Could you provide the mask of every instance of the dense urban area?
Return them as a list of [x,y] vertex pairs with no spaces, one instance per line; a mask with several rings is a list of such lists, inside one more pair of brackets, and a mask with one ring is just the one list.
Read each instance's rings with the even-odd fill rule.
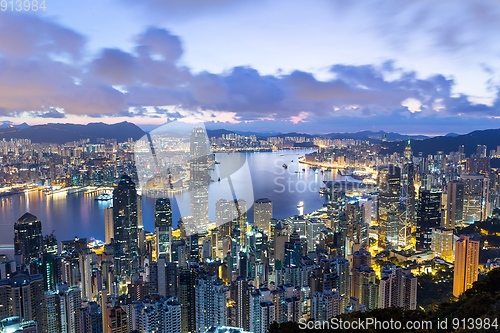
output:
[[[28,211],[13,225],[14,258],[3,254],[0,259],[0,332],[163,332],[167,333],[240,332],[266,333],[277,323],[324,321],[347,314],[372,312],[381,309],[432,310],[441,302],[453,302],[500,264],[499,172],[491,163],[500,153],[500,149],[487,151],[487,145],[476,145],[474,154],[466,154],[464,145],[457,146],[456,151],[427,155],[411,149],[415,140],[399,141],[405,152],[392,152],[380,142],[357,139],[334,139],[318,136],[285,136],[263,137],[231,133],[208,137],[204,129],[195,128],[188,137],[168,141],[168,145],[177,149],[175,166],[165,171],[148,173],[150,160],[141,160],[135,155],[147,146],[130,138],[126,143],[111,139],[83,140],[63,144],[35,143],[27,139],[1,140],[0,196],[5,198],[37,190],[49,196],[85,192],[100,193],[98,199],[112,201],[111,207],[104,209],[105,240],[97,241],[84,238],[58,239],[41,228],[45,223]],[[282,219],[273,217],[273,202],[264,196],[253,201],[218,199],[215,206],[215,222],[209,219],[208,194],[209,174],[218,164],[213,153],[239,154],[283,151],[296,149],[303,173],[306,169],[321,175],[329,173],[341,176],[325,181],[318,194],[318,201],[327,199],[322,208],[314,211],[299,210],[299,214]],[[190,192],[191,213],[173,222],[171,200],[177,191]],[[141,207],[143,196],[155,196],[154,230],[145,230]],[[253,221],[247,219],[248,209],[253,210]]]

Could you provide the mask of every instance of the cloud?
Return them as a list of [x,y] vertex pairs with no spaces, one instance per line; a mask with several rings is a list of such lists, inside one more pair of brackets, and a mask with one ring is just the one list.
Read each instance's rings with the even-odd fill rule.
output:
[[[62,115],[44,111],[60,107],[64,115],[115,116],[162,116],[170,118],[186,117],[173,110],[165,111],[164,106],[177,106],[179,110],[204,111],[217,116],[227,111],[229,121],[244,121],[271,119],[313,124],[315,119],[346,117],[368,118],[378,116],[393,116],[399,119],[406,118],[445,117],[453,115],[484,116],[499,115],[500,94],[492,106],[472,103],[467,95],[453,95],[454,80],[438,74],[422,79],[415,72],[396,67],[394,62],[386,62],[379,66],[334,64],[329,69],[332,78],[320,81],[311,73],[297,70],[287,74],[263,75],[250,66],[238,66],[221,73],[200,72],[196,73],[181,65],[183,46],[180,38],[161,28],[149,27],[135,38],[136,47],[130,52],[115,48],[104,49],[94,58],[87,61],[79,60],[85,48],[85,39],[77,33],[50,21],[6,13],[7,20],[0,23],[0,32],[17,27],[20,31],[12,30],[6,43],[0,43],[0,114],[6,115],[32,111],[34,116],[55,117]],[[46,54],[47,50],[54,53],[67,54],[75,60],[62,62]],[[143,107],[152,107],[155,112],[144,112]],[[418,101],[418,108],[413,102],[410,106],[407,101]],[[12,27],[5,23],[12,22]]]

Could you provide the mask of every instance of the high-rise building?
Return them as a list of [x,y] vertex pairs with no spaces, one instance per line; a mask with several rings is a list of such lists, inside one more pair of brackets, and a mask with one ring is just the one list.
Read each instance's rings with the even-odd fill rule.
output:
[[488,179],[483,175],[461,175],[460,178],[464,183],[464,192],[463,215],[463,223],[471,223],[484,220],[487,216],[486,211],[488,195]]
[[270,224],[271,218],[272,220],[273,208],[272,201],[266,198],[255,200],[254,205],[254,228],[263,230],[266,235],[269,235]]
[[14,231],[15,235],[14,242],[14,251],[16,256],[22,256],[22,263],[28,264],[30,261],[39,257],[43,250],[43,239],[41,222],[37,218],[37,217],[29,213],[26,213],[18,219],[14,226]]
[[439,228],[432,228],[431,246],[431,250],[434,252],[436,257],[440,257],[448,262],[453,263],[454,261],[453,244],[454,240],[453,229]]
[[128,277],[132,272],[138,268],[139,264],[139,251],[138,244],[139,240],[138,233],[137,208],[137,192],[134,184],[128,175],[123,175],[120,180],[118,185],[113,192],[113,210],[114,232],[114,245],[115,273],[121,277]]
[[132,327],[135,331],[140,332],[174,333],[181,333],[181,305],[174,296],[166,298],[144,301],[134,305],[132,314],[133,320]]
[[81,312],[80,311],[82,303],[80,289],[76,287],[70,287],[66,284],[58,284],[56,290],[47,292],[46,291],[44,300],[45,320],[48,329],[43,332],[57,332],[80,333],[81,318],[80,317]]
[[[405,219],[402,218],[402,213],[400,207],[401,190],[400,179],[401,173],[399,167],[388,165],[380,168],[378,178],[379,193],[378,202],[378,208],[379,230],[378,241],[379,247],[386,249],[397,248],[405,248],[410,239],[410,230],[407,228]],[[406,212],[403,213],[406,218]]]
[[0,280],[0,319],[4,319],[8,317],[19,317],[21,322],[33,320],[40,324],[44,323],[43,309],[44,288],[42,275],[30,275],[26,272],[18,271],[11,274],[9,279]]
[[105,231],[105,243],[107,244],[111,244],[114,237],[114,226],[113,211],[113,207],[108,207],[104,209],[104,213]]
[[251,290],[247,280],[239,276],[236,280],[231,283],[230,288],[230,294],[231,300],[228,304],[228,325],[236,327],[241,327],[248,331],[250,330],[249,314],[250,306],[250,292]]
[[195,296],[196,312],[196,332],[201,333],[205,332],[209,328],[213,326],[227,326],[227,287],[220,280],[219,282],[214,274],[196,278]]
[[471,235],[461,235],[455,244],[454,280],[453,281],[453,295],[458,298],[464,291],[472,287],[472,285],[478,278],[478,271],[480,243],[476,237]]
[[197,273],[193,270],[184,269],[179,272],[179,302],[181,305],[181,327],[182,333],[196,333],[196,304],[195,285]]
[[125,310],[119,305],[115,305],[115,306],[111,308],[107,308],[107,327],[105,327],[104,333],[129,333],[129,329],[128,316]]
[[443,227],[449,229],[454,229],[458,226],[462,226],[463,222],[464,194],[464,183],[456,181],[448,182],[447,193],[447,210],[445,224]]
[[193,218],[194,225],[192,226],[198,233],[201,232],[208,231],[209,218],[208,195],[208,189],[210,180],[210,176],[208,172],[209,157],[208,142],[207,134],[203,128],[198,127],[193,129],[191,133],[190,150],[190,195],[191,215]]
[[170,200],[169,198],[157,198],[155,205],[155,224],[156,244],[156,248],[157,257],[161,256],[165,257],[167,261],[171,261],[171,241],[172,237],[171,233],[172,229],[172,212]]
[[441,198],[442,194],[441,191],[435,190],[420,190],[417,211],[417,222],[416,245],[416,251],[427,251],[431,249],[431,244],[432,228],[440,227],[441,223]]
[[400,307],[406,310],[415,310],[417,301],[417,277],[414,277],[409,270],[397,266],[393,264],[383,266],[381,273],[379,296],[379,307],[381,308]]
[[81,333],[103,333],[103,326],[101,308],[96,302],[88,302],[85,306],[80,309],[80,323]]

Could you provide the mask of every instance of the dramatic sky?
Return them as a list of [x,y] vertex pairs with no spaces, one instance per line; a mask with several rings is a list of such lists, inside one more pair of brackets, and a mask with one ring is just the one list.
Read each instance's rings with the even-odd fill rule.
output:
[[51,122],[117,122],[127,120],[143,126],[177,120],[186,122],[205,121],[207,127],[255,131],[293,131],[322,133],[367,130],[381,130],[412,134],[464,133],[477,129],[500,128],[500,5],[498,1],[418,0],[313,0],[45,0],[46,11],[26,12],[0,11],[0,122],[37,124]]

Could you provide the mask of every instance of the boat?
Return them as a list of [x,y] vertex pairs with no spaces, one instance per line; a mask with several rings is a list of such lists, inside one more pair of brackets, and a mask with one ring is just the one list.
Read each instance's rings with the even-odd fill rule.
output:
[[215,164],[220,164],[220,162],[216,161],[215,160]]
[[112,195],[108,193],[104,193],[106,194],[102,194],[98,196],[95,200],[100,201],[107,201],[112,199]]
[[282,163],[282,167],[286,169],[288,166],[288,165],[284,163],[283,165]]

